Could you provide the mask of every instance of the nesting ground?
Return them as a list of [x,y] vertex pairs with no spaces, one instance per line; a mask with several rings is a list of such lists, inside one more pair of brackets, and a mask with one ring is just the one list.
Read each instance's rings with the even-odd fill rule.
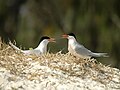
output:
[[94,59],[86,60],[81,59],[73,56],[68,53],[66,54],[62,54],[61,52],[55,53],[57,54],[49,53],[40,56],[30,55],[28,56],[24,55],[18,51],[16,51],[13,49],[8,45],[2,43],[0,49],[0,90],[120,90],[120,70],[106,66],[98,62]]

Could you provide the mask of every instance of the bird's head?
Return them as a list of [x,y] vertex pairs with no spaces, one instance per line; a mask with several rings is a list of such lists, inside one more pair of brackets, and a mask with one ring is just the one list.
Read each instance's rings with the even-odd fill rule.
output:
[[70,34],[66,34],[62,35],[62,38],[72,39],[76,39],[76,35],[75,37],[74,33],[68,33]]
[[47,36],[43,36],[43,38],[42,36],[40,42],[42,42],[42,41],[47,43],[50,42],[56,42],[54,38],[51,38]]

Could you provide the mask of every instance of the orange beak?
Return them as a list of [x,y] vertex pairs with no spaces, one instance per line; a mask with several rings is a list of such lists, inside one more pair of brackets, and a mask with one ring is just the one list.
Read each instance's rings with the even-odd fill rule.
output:
[[50,38],[49,41],[50,42],[56,42],[54,38]]
[[66,34],[62,35],[62,38],[68,38],[68,36],[69,35]]

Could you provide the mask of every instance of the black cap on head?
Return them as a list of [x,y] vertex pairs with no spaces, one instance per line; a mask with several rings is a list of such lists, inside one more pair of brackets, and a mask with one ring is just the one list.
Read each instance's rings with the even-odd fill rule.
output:
[[72,36],[76,38],[76,37],[74,33],[70,33],[66,35]]
[[51,38],[47,36],[43,36],[42,38],[41,36],[40,42],[44,40],[45,39],[49,39]]

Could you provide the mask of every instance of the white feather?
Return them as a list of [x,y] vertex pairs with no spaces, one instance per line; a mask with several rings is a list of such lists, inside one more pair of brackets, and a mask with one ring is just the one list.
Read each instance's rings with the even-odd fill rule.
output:
[[29,55],[30,54],[34,54],[38,55],[43,54],[47,52],[47,44],[50,42],[46,39],[42,41],[41,41],[37,48],[36,48],[32,50],[22,50],[16,46],[11,43],[11,41],[9,41],[9,45],[16,50],[17,50],[25,54]]
[[81,58],[85,57],[83,58],[97,57],[108,57],[107,54],[108,53],[94,53],[89,50],[82,45],[78,43],[74,37],[72,36],[68,36],[68,51],[72,54],[76,56],[80,56]]

